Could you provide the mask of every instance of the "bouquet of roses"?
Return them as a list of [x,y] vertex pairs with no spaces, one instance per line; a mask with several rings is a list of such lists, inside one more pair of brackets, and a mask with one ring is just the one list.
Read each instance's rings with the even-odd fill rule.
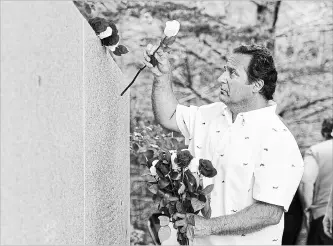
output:
[[[206,196],[208,196],[213,189],[214,185],[212,184],[204,188],[202,180],[203,176],[210,178],[214,177],[218,173],[209,160],[194,158],[188,150],[181,150],[175,151],[161,150],[158,154],[147,161],[146,165],[151,171],[145,175],[152,177],[152,181],[148,181],[148,188],[153,194],[153,200],[159,202],[159,210],[163,215],[159,217],[161,227],[158,233],[159,238],[161,242],[167,240],[171,234],[171,230],[168,225],[172,217],[176,212],[181,213],[192,213],[197,214],[201,211],[205,217],[210,217],[211,211]],[[179,229],[177,233],[177,241],[182,245],[188,245],[189,243],[186,233]]]

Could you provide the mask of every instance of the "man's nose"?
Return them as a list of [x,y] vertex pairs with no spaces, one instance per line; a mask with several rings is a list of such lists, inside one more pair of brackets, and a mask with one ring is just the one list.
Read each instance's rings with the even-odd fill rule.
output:
[[218,78],[218,82],[224,84],[228,83],[227,82],[226,77],[226,73],[224,73]]

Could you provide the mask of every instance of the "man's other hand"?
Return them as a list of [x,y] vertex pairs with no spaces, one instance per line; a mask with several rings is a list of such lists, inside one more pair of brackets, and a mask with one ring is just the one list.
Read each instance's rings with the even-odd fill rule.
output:
[[323,219],[323,226],[324,232],[328,237],[332,238],[332,216],[330,216],[327,214],[326,213]]

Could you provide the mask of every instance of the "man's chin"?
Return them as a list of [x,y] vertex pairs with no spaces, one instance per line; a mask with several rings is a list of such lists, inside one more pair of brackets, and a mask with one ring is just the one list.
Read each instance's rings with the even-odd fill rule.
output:
[[219,100],[224,103],[228,103],[229,101],[229,97],[227,95],[221,94],[219,96]]

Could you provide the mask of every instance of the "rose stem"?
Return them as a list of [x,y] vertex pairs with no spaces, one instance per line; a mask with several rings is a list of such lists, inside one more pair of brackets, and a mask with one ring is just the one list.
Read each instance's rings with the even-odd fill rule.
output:
[[[145,66],[139,69],[139,70],[132,81],[131,82],[123,91],[120,95],[123,96],[123,95],[128,89],[135,81],[137,77],[144,68],[146,68],[146,64]],[[161,46],[166,38],[166,35],[160,43],[156,50],[153,52],[152,56],[156,55],[155,54]]]

